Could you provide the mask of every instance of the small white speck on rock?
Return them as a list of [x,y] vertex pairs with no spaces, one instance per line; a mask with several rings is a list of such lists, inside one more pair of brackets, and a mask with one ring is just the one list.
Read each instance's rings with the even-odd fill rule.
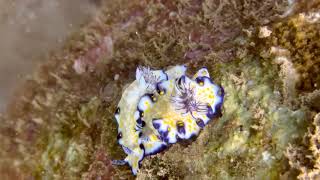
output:
[[118,74],[117,73],[114,77],[114,80],[117,81],[119,79],[120,75]]
[[263,161],[269,165],[273,162],[273,160],[275,157],[271,155],[271,153],[267,151],[265,151],[262,153],[262,157]]
[[267,26],[262,26],[264,27],[260,27],[258,37],[261,38],[265,38],[270,36],[272,32],[273,31],[269,30]]

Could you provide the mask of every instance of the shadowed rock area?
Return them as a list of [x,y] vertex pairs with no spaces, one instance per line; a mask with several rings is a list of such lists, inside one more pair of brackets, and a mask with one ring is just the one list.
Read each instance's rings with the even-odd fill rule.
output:
[[70,0],[66,1],[62,0],[16,0],[12,1],[4,0],[0,0],[0,37],[1,41],[0,46],[0,112],[4,109],[8,100],[12,95],[12,91],[22,82],[22,78],[31,73],[35,68],[39,62],[43,62],[48,59],[48,53],[56,50],[62,47],[66,37],[72,32],[78,29],[81,25],[85,24],[96,11],[97,1],[89,0]]

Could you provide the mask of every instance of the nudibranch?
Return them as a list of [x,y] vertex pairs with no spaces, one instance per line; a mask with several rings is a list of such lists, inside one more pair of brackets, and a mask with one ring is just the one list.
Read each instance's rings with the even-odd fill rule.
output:
[[224,98],[224,91],[222,87],[214,83],[205,67],[201,68],[193,77],[188,77],[186,74],[187,67],[183,65],[178,65],[165,70],[153,70],[148,67],[138,67],[136,71],[136,80],[127,87],[124,91],[115,113],[115,118],[118,125],[118,133],[117,138],[119,143],[127,156],[124,160],[114,160],[113,163],[119,165],[128,164],[131,168],[133,174],[136,175],[141,162],[145,156],[156,154],[167,148],[171,144],[175,143],[180,140],[189,139],[199,134],[200,130],[204,128],[211,120],[221,115],[221,110]]

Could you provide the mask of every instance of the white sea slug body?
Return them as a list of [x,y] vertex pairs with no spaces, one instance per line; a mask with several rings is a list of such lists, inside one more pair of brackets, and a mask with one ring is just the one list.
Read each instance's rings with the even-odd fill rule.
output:
[[165,149],[171,144],[175,143],[183,139],[188,139],[199,134],[200,130],[212,119],[221,115],[221,110],[224,97],[224,92],[223,88],[213,83],[206,68],[201,68],[191,79],[185,74],[186,66],[174,66],[166,71],[160,70],[152,70],[147,67],[138,67],[136,73],[136,80],[126,88],[118,105],[115,115],[118,125],[118,142],[122,147],[127,156],[124,160],[115,160],[113,164],[129,164],[135,176],[138,171],[140,163],[145,156],[155,154]]

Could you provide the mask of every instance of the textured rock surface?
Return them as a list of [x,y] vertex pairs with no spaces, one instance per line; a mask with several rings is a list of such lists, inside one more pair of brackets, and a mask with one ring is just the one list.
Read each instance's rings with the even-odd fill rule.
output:
[[317,121],[311,122],[319,111],[316,101],[319,96],[318,80],[319,76],[317,59],[319,22],[315,13],[319,2],[315,0],[296,3],[291,1],[271,0],[260,2],[252,0],[242,1],[235,0],[215,1],[211,0],[133,1],[119,0],[101,4],[102,8],[91,22],[69,38],[63,49],[50,57],[50,61],[40,66],[18,91],[7,112],[1,116],[0,133],[0,157],[0,174],[12,178],[23,177],[76,179],[81,177],[87,179],[98,177],[105,178],[133,178],[128,167],[110,167],[109,159],[122,159],[125,155],[116,142],[116,124],[113,118],[113,113],[125,86],[134,80],[135,69],[138,64],[161,68],[183,63],[189,67],[191,75],[198,67],[206,66],[215,80],[225,88],[225,101],[221,118],[209,124],[197,139],[173,145],[165,152],[144,159],[137,179],[155,178],[160,179],[167,177],[171,179],[260,179],[303,178],[309,176],[318,169],[317,138]]

